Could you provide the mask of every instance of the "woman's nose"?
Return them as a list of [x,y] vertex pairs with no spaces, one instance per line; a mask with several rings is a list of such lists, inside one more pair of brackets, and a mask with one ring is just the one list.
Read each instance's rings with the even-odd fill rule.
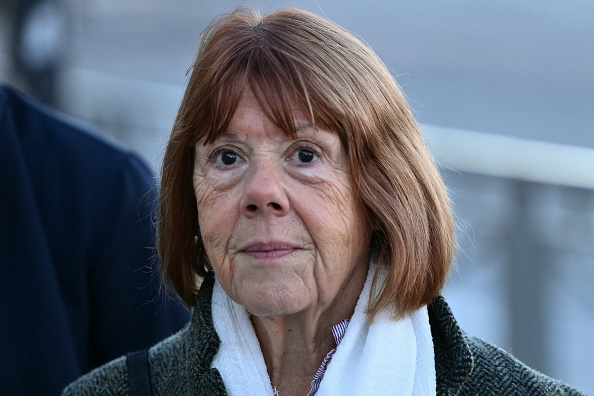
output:
[[260,215],[266,215],[283,216],[288,213],[290,204],[283,182],[283,178],[282,171],[271,165],[267,164],[261,164],[254,168],[245,183],[243,195],[241,201],[241,210],[244,215],[248,217],[252,217]]

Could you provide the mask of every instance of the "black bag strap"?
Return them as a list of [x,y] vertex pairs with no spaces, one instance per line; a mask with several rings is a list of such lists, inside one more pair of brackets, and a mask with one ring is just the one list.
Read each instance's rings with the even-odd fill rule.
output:
[[127,364],[130,392],[130,396],[152,396],[149,373],[148,354],[148,349],[127,353]]

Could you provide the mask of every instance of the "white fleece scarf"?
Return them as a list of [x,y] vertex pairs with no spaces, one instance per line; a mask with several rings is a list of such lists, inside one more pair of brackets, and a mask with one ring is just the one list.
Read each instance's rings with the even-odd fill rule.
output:
[[[433,343],[426,306],[401,321],[394,321],[386,311],[378,314],[370,326],[366,313],[375,266],[370,265],[366,281],[345,334],[327,368],[316,396],[339,395],[398,395],[415,396],[436,395],[436,380]],[[273,396],[274,394],[256,335],[245,308],[231,300],[216,279],[212,299],[212,312],[215,329],[221,340],[221,344],[211,366],[218,369],[230,396],[259,395]],[[381,284],[385,276],[385,270],[381,269],[377,283]]]

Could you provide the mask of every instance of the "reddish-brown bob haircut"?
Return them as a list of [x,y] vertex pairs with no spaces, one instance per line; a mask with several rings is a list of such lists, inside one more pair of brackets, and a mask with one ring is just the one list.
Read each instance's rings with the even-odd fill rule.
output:
[[290,8],[278,9],[263,17],[253,9],[239,8],[214,20],[203,33],[199,51],[191,69],[189,81],[172,130],[163,161],[158,220],[158,250],[166,279],[186,303],[192,307],[201,280],[211,267],[203,245],[194,233],[199,221],[192,180],[196,142],[211,142],[225,132],[243,92],[250,88],[269,118],[290,136],[295,134],[292,110],[298,108],[317,127],[337,133],[347,154],[355,194],[361,202],[373,231],[369,249],[370,259],[390,268],[380,296],[372,301],[368,312],[372,319],[379,310],[388,309],[397,317],[404,316],[428,303],[440,291],[448,274],[455,243],[449,199],[438,169],[422,138],[419,128],[400,90],[385,66],[371,49],[341,27],[309,12]]

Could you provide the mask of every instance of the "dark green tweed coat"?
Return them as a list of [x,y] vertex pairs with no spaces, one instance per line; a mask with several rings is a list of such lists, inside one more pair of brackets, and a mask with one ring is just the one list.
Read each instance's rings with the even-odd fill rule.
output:
[[[466,335],[458,326],[448,306],[442,297],[437,297],[429,306],[429,315],[434,344],[438,395],[581,395],[581,393],[529,368],[502,350],[483,341]],[[190,324],[178,333],[153,347],[149,351],[150,379],[154,395],[206,395],[211,396],[226,395],[225,387],[217,370],[209,367],[217,351],[220,341],[214,329],[211,314],[211,301],[214,277],[210,274],[202,284]],[[67,387],[62,396],[81,395],[129,395],[129,387],[125,357],[121,357],[89,373]]]

